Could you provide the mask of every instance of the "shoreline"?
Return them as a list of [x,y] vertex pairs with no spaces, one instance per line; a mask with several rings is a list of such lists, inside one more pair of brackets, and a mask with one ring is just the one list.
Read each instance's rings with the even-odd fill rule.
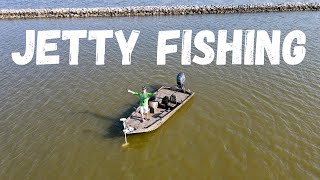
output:
[[98,17],[110,17],[133,16],[149,16],[172,15],[184,15],[207,14],[220,14],[243,13],[275,12],[303,11],[320,11],[320,3],[311,3],[306,2],[302,3],[285,3],[275,4],[271,3],[263,4],[254,4],[232,5],[206,5],[184,6],[142,6],[120,7],[108,7],[86,8],[55,8],[33,9],[0,9],[0,19],[22,19],[45,18],[75,18]]

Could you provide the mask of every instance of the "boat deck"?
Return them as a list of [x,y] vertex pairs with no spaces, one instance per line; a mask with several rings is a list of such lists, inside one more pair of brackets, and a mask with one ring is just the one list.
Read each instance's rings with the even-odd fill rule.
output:
[[152,112],[151,114],[149,110],[148,120],[142,120],[140,112],[140,107],[139,107],[127,118],[126,123],[126,128],[130,127],[134,128],[134,130],[126,134],[132,134],[137,133],[148,132],[153,130],[157,128],[173,114],[176,110],[180,108],[180,106],[186,102],[194,93],[185,93],[172,90],[171,89],[166,87],[162,87],[157,91],[157,95],[156,96],[155,101],[160,102],[166,96],[170,97],[173,93],[176,97],[176,104],[171,104],[172,107],[165,109],[161,107],[158,106],[157,110],[153,113]]

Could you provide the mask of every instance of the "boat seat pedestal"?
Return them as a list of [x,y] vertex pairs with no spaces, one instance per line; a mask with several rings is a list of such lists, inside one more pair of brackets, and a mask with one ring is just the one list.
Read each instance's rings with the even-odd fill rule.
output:
[[150,109],[150,113],[157,113],[158,111],[158,102],[154,101],[150,101],[149,104]]

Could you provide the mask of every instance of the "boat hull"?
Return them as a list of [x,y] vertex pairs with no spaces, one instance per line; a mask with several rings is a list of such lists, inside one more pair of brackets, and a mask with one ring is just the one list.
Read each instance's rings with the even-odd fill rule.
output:
[[124,129],[124,133],[129,134],[133,134],[144,133],[153,131],[157,129],[163,124],[174,114],[187,102],[193,97],[195,93],[190,91],[184,92],[182,92],[172,88],[163,86],[160,89],[156,91],[157,93],[155,100],[155,101],[160,103],[165,97],[166,96],[170,98],[173,94],[175,97],[176,103],[171,103],[171,101],[167,107],[163,107],[159,106],[153,113],[149,113],[149,115],[148,120],[142,120],[141,118],[140,111],[140,107],[137,108],[126,120],[123,124]]

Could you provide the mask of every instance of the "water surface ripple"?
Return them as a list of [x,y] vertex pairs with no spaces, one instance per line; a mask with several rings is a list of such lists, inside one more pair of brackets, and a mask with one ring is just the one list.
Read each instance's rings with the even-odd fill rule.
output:
[[[320,12],[295,12],[291,13],[275,13],[153,17],[137,17],[70,19],[6,20],[1,21],[0,66],[1,79],[0,96],[1,103],[0,134],[0,179],[86,179],[153,178],[153,179],[188,178],[261,179],[316,179],[320,177],[320,128],[319,58],[319,23],[313,23],[320,18]],[[303,63],[292,67],[281,61],[281,65],[248,66],[236,65],[218,66],[214,64],[203,66],[196,65],[181,66],[179,53],[169,55],[165,66],[156,66],[156,51],[158,30],[191,29],[194,33],[207,29],[217,34],[217,30],[226,29],[231,32],[235,29],[250,29],[271,31],[275,29],[281,30],[283,39],[288,32],[298,28],[307,35],[307,53]],[[34,59],[30,65],[22,66],[15,65],[11,60],[10,53],[14,51],[24,51],[25,33],[27,29],[43,30],[48,29],[84,29],[91,30],[102,29],[123,30],[126,35],[134,29],[142,31],[132,56],[132,66],[121,66],[121,53],[115,39],[108,39],[106,50],[106,66],[95,66],[95,41],[80,40],[79,66],[68,66],[68,42],[57,40],[60,65],[36,66]],[[129,136],[130,145],[126,148],[120,147],[124,140],[121,134],[120,118],[125,117],[131,112],[138,99],[126,92],[127,88],[137,90],[145,84],[152,92],[162,85],[171,85],[175,83],[175,76],[180,70],[187,74],[187,86],[196,92],[196,96],[158,130],[148,134]],[[178,50],[181,50],[181,40],[168,42],[178,44]],[[202,55],[193,49],[192,54]]]

